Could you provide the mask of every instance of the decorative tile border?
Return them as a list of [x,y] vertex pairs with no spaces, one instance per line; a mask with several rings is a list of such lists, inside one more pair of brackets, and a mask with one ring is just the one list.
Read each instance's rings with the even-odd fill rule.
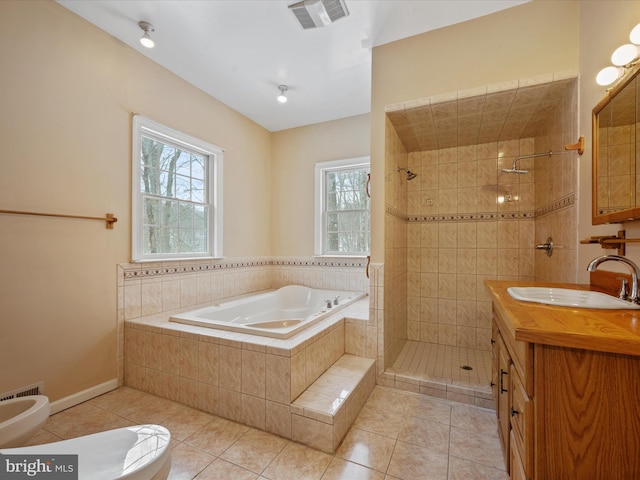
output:
[[454,214],[423,215],[403,215],[394,207],[386,205],[386,213],[396,217],[409,223],[448,222],[483,221],[510,220],[533,220],[555,212],[575,205],[575,193],[571,193],[534,211],[518,212],[464,213]]
[[290,267],[327,267],[350,268],[365,268],[367,260],[363,257],[257,257],[253,259],[238,259],[202,261],[204,260],[193,261],[198,263],[182,265],[180,261],[167,261],[160,265],[156,264],[148,265],[127,263],[118,265],[123,269],[124,279],[143,278],[177,274],[196,273],[211,271],[225,271],[242,268],[279,266]]
[[410,216],[406,217],[406,221],[410,223],[421,222],[454,222],[477,221],[517,220],[531,220],[535,218],[535,213],[531,211],[527,212],[501,212],[495,213],[455,214],[449,214],[425,216]]
[[537,217],[541,217],[572,206],[575,205],[575,193],[572,192],[568,195],[546,205],[536,210],[535,215]]
[[407,217],[396,207],[386,204],[385,205],[385,213],[393,216],[401,220],[406,221]]

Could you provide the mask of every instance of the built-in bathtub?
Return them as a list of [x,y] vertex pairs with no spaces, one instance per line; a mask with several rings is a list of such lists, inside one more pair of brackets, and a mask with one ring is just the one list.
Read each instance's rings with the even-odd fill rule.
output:
[[321,290],[292,284],[271,292],[263,293],[171,316],[168,321],[179,323],[281,339],[287,339],[365,296],[364,292]]

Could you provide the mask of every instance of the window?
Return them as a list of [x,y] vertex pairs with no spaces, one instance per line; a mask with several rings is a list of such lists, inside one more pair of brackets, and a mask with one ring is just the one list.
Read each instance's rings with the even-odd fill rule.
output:
[[132,167],[133,189],[132,216],[132,259],[136,261],[214,257],[221,255],[222,223],[222,149],[159,124],[147,118],[136,115],[133,120],[133,157]]
[[316,227],[315,236],[315,255],[367,255],[370,250],[370,218],[369,197],[366,190],[369,168],[369,157],[363,157],[354,159],[320,163],[315,165],[315,190],[316,194],[315,223]]

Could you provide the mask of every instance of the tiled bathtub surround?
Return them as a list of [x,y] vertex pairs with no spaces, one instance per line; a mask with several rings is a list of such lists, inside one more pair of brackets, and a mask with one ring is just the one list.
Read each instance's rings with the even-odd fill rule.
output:
[[[369,361],[361,355],[349,361],[342,356],[346,353],[360,355],[359,344],[345,345],[345,329],[348,324],[359,325],[367,323],[369,316],[369,299],[363,299],[323,320],[297,335],[286,340],[262,337],[168,322],[169,313],[165,312],[125,321],[125,385],[263,430],[306,443],[331,452],[344,435],[375,383],[374,350]],[[300,395],[314,384],[331,366],[334,373],[329,383],[341,388],[339,392],[325,391],[324,396],[336,394],[332,400],[334,405],[344,402],[344,408],[326,415],[314,414],[314,405],[306,403]],[[297,399],[295,406],[290,405]]]
[[121,264],[117,265],[118,291],[118,378],[122,386],[124,378],[124,321],[186,307],[196,308],[210,302],[220,301],[227,298],[268,289],[275,289],[286,285],[297,284],[315,288],[360,291],[369,292],[369,282],[365,275],[366,258],[252,257],[209,260],[131,264]]

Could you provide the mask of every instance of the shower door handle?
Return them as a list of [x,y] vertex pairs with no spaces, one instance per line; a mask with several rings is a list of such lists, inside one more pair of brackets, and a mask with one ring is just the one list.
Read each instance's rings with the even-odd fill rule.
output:
[[366,182],[365,189],[367,197],[371,198],[370,189],[371,175],[372,174],[368,173]]

